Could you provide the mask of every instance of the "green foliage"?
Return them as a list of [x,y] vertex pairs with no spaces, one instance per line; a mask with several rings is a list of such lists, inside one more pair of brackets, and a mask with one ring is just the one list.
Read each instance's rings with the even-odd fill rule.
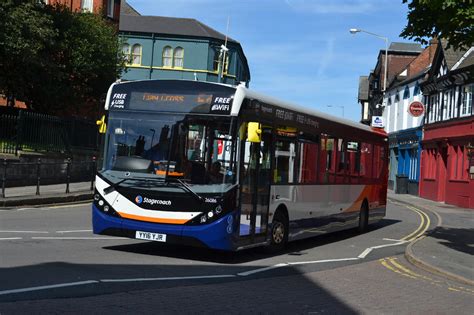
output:
[[117,79],[124,68],[124,59],[119,50],[119,42],[115,27],[100,16],[89,13],[72,12],[64,6],[53,6],[37,4],[33,1],[6,0],[0,4],[0,92],[25,101],[30,108],[40,112],[51,114],[97,117],[103,105],[103,101],[109,85]]
[[[423,44],[427,44],[430,38],[437,37],[446,39],[449,46],[453,46],[456,49],[461,48],[465,49],[471,47],[474,43],[474,0],[412,0],[408,5],[408,23],[400,35],[405,38],[413,39]],[[409,0],[403,0],[406,4]]]

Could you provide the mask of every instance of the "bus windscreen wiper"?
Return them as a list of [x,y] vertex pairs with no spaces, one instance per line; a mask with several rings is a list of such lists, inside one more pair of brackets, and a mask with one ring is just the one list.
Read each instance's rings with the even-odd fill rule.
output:
[[[173,182],[177,182],[182,185],[177,187],[179,187],[182,188],[188,192],[195,197],[198,201],[202,202],[203,201],[203,197],[198,194],[191,189],[183,180],[176,178],[171,180],[175,181]],[[168,183],[170,182],[171,178],[168,178]]]
[[132,179],[130,178],[125,178],[121,180],[115,183],[114,183],[107,187],[103,190],[104,194],[105,195],[106,195],[114,191],[122,183],[126,181]]
[[147,182],[155,182],[164,183],[164,180],[154,179],[140,178],[134,177],[132,178],[125,178],[117,182],[112,184],[108,187],[103,190],[104,191],[104,195],[106,195],[112,192],[124,182],[130,180],[142,181]]

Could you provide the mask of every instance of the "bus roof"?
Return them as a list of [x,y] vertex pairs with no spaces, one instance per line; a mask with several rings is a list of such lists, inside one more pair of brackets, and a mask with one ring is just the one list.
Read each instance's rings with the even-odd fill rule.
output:
[[353,127],[364,131],[380,133],[382,135],[386,135],[386,133],[383,129],[373,128],[366,125],[349,120],[324,113],[320,111],[304,107],[285,101],[280,100],[248,89],[240,84],[237,88],[231,115],[236,115],[240,112],[243,101],[245,98],[254,99],[267,104],[275,106],[313,116],[337,123]]
[[216,86],[223,87],[235,90],[235,93],[230,115],[237,116],[240,112],[244,103],[244,99],[254,99],[266,104],[312,116],[332,122],[359,129],[367,132],[376,133],[387,136],[386,132],[382,129],[369,127],[369,126],[346,119],[327,114],[317,110],[303,107],[293,103],[282,100],[248,89],[242,84],[238,86],[234,86],[226,84],[209,82],[186,80],[138,80],[136,81],[114,82],[108,90],[105,108],[107,111],[109,108],[111,94],[114,87],[126,85],[138,85],[145,83],[158,83],[162,82],[166,84],[184,82],[188,85],[190,84],[198,86]]

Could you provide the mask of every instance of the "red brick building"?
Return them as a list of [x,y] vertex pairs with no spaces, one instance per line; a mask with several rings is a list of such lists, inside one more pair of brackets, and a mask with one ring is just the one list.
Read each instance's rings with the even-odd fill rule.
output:
[[474,84],[474,47],[463,51],[446,48],[446,42],[442,41],[437,47],[431,69],[421,86],[424,96],[424,102],[426,106],[426,114],[424,120],[424,134],[422,143],[421,172],[419,191],[421,197],[462,207],[474,209],[474,108],[473,104]]
[[53,5],[59,3],[67,6],[73,11],[82,11],[91,12],[97,14],[102,14],[111,20],[118,25],[119,21],[120,14],[121,0],[44,0],[44,3]]

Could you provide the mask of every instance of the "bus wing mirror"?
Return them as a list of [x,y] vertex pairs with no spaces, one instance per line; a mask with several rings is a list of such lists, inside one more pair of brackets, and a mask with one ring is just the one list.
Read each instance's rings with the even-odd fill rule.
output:
[[100,120],[97,120],[96,123],[99,127],[99,133],[103,133],[102,134],[106,132],[106,128],[105,115],[103,115]]
[[249,122],[247,128],[247,140],[250,142],[257,143],[261,142],[261,133],[262,131],[258,122]]

